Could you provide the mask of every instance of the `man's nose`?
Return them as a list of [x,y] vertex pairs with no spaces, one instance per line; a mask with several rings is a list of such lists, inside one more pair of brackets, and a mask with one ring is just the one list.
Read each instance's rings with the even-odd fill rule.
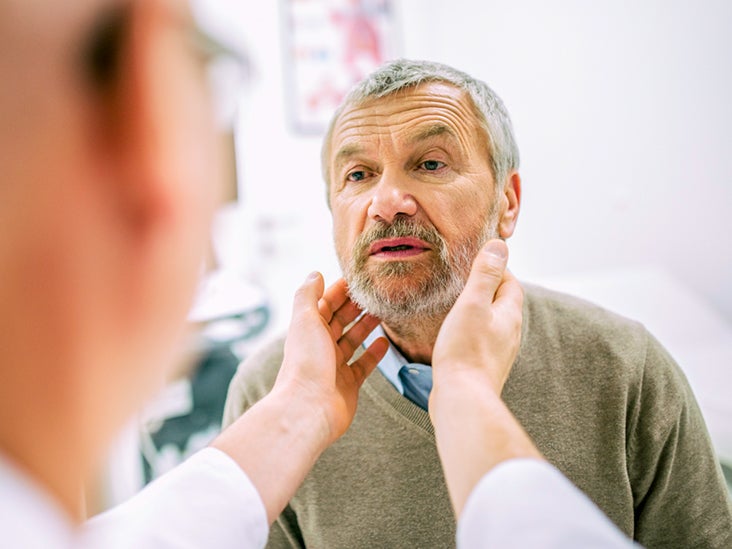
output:
[[418,207],[416,199],[409,191],[408,184],[397,176],[384,172],[379,181],[374,188],[368,211],[368,216],[372,219],[388,223],[392,223],[394,219],[397,215],[413,216],[417,213]]

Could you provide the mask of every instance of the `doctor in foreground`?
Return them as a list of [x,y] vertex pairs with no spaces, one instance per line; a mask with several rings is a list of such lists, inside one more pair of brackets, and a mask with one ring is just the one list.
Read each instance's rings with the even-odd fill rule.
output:
[[[5,547],[261,547],[269,528],[323,450],[347,430],[356,410],[358,389],[386,351],[386,341],[378,338],[355,364],[346,363],[378,321],[356,309],[342,280],[325,290],[321,275],[311,275],[296,294],[283,367],[272,392],[201,452],[120,507],[84,523],[83,485],[92,482],[116,433],[164,382],[185,334],[185,319],[205,252],[221,166],[204,68],[211,52],[194,25],[184,2],[176,0],[79,0],[72,2],[0,0],[0,247],[0,525]],[[552,542],[622,546],[628,542],[579,491],[544,461],[499,397],[519,343],[522,293],[506,269],[506,244],[491,240],[479,256],[465,290],[445,322],[435,349],[435,387],[430,408],[463,546],[550,546]],[[483,325],[480,341],[469,336],[473,325]],[[475,447],[491,449],[471,455]]]

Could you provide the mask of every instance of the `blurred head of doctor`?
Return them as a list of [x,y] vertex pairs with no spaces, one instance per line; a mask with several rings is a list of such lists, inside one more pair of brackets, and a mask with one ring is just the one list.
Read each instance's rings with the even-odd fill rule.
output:
[[184,0],[81,0],[73,2],[2,0],[0,7],[0,319],[0,449],[46,483],[67,507],[73,508],[80,483],[100,461],[116,430],[160,385],[173,362],[172,351],[183,334],[186,315],[208,243],[208,226],[216,203],[223,172],[207,70],[213,51],[196,26]]

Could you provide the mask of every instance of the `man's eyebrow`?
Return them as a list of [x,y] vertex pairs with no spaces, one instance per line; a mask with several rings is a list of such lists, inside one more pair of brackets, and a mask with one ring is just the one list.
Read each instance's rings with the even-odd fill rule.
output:
[[433,124],[420,129],[412,135],[408,137],[408,143],[415,144],[438,136],[445,135],[452,139],[457,139],[457,137],[451,128],[443,124]]
[[339,149],[334,158],[334,165],[337,167],[341,165],[347,161],[351,157],[359,154],[363,152],[364,148],[358,144],[354,143],[345,145]]

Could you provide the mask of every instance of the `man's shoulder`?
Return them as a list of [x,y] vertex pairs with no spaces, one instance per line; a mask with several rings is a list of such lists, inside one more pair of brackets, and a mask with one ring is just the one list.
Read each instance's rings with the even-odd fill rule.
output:
[[661,346],[640,322],[623,316],[584,299],[531,284],[523,284],[525,297],[524,304],[524,321],[521,352],[525,359],[542,362],[551,359],[557,364],[595,364],[608,372],[614,370],[623,377],[629,374],[636,379],[644,370],[649,347],[656,348]]
[[[580,298],[531,284],[523,284],[525,297],[524,306],[524,324],[520,354],[524,367],[550,364],[554,375],[559,377],[562,371],[568,375],[566,384],[587,383],[605,387],[612,381],[635,392],[643,390],[645,395],[653,400],[664,397],[667,411],[678,409],[693,400],[692,393],[682,369],[671,354],[643,324]],[[575,376],[576,368],[581,368],[583,376]]]
[[273,386],[283,360],[285,335],[281,335],[267,340],[250,355],[241,362],[229,385],[225,407],[223,425],[227,426],[237,418],[248,408],[268,393]]
[[594,332],[599,331],[609,336],[621,334],[625,336],[632,333],[641,334],[645,337],[646,330],[640,322],[623,316],[585,299],[529,283],[522,283],[525,297],[524,314],[529,323],[536,327],[550,325],[585,332]]
[[242,361],[237,370],[236,377],[245,378],[249,384],[263,383],[268,385],[267,390],[271,387],[282,363],[284,356],[285,334],[280,334],[265,341],[258,347],[247,358]]

